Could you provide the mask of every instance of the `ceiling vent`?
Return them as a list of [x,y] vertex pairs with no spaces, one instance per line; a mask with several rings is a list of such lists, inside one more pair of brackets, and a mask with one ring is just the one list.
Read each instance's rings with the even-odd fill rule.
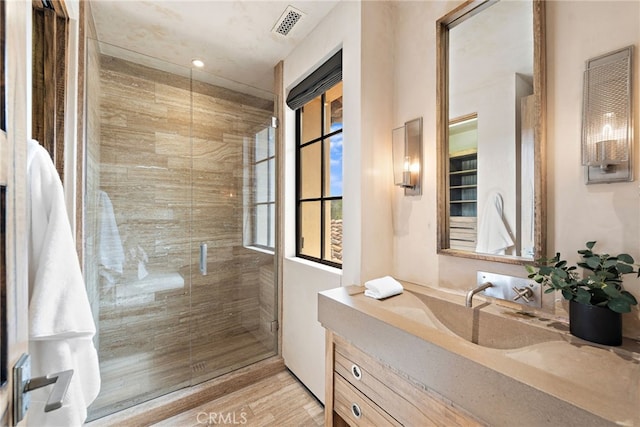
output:
[[291,6],[288,6],[283,13],[273,28],[272,32],[279,34],[283,36],[287,36],[294,26],[304,15],[301,11]]

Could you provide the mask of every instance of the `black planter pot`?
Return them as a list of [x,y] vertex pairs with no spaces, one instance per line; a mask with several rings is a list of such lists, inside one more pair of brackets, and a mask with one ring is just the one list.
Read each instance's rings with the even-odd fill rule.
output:
[[569,309],[570,325],[570,332],[575,336],[595,343],[613,346],[618,346],[622,344],[622,315],[605,307],[587,305],[571,300]]

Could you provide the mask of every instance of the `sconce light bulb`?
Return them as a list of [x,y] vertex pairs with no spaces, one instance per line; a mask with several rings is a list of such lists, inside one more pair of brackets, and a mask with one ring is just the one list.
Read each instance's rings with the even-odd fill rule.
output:
[[410,171],[411,166],[411,162],[409,156],[405,157],[403,165],[403,171],[405,172]]

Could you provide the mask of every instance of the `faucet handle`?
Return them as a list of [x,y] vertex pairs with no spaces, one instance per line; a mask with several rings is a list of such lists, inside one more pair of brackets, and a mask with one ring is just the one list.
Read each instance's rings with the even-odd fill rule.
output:
[[515,286],[511,289],[515,292],[516,296],[512,299],[515,301],[519,300],[521,298],[527,303],[531,302],[531,298],[533,297],[533,292],[531,288],[527,287],[519,288]]

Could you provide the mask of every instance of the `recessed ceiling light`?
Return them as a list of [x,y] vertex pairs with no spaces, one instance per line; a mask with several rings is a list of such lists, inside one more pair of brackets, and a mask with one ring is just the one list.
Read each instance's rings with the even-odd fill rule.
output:
[[196,67],[200,68],[204,67],[204,62],[202,60],[198,59],[193,59],[192,61],[192,65]]

